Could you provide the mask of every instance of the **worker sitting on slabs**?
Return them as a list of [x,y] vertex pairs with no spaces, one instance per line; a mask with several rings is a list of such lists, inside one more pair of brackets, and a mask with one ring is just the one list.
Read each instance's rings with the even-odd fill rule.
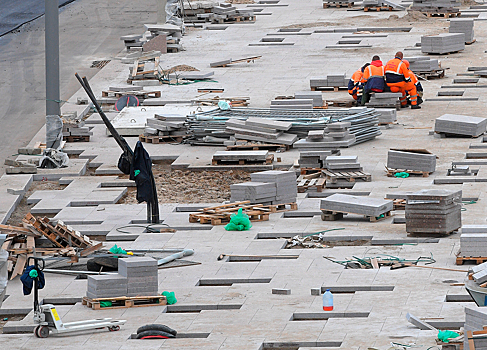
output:
[[[409,61],[405,60],[403,60],[407,67],[408,68],[409,76],[410,77],[412,82],[416,87],[417,95],[418,95],[417,100],[417,105],[419,105],[423,102],[422,98],[423,94],[423,89],[421,83],[420,83],[418,78],[410,68],[410,66]],[[408,104],[411,104],[410,97],[409,95],[408,98]]]
[[349,81],[348,86],[348,92],[357,102],[358,107],[361,103],[362,96],[363,92],[363,75],[365,68],[370,64],[368,63],[367,63],[359,69],[354,73]]
[[369,101],[371,92],[383,92],[385,87],[384,74],[384,67],[378,55],[373,56],[371,64],[367,66],[365,70],[364,69],[363,80],[365,81],[364,85],[363,94],[361,102],[361,105],[365,105]]
[[411,109],[417,109],[422,108],[417,105],[417,92],[416,87],[409,76],[408,70],[405,63],[402,61],[403,57],[403,52],[397,52],[394,59],[390,60],[385,67],[385,74],[387,86],[390,88],[391,92],[401,92],[402,96],[400,99],[401,103],[401,107],[407,107],[407,101],[406,92],[408,92],[410,97],[411,105]]

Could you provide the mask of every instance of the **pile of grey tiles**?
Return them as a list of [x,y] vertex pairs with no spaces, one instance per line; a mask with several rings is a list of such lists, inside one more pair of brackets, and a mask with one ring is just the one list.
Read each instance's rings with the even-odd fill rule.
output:
[[302,139],[294,143],[293,147],[305,150],[315,150],[322,149],[320,150],[333,149],[343,147],[348,147],[354,144],[356,140],[355,135],[350,133],[349,129],[351,126],[351,122],[337,122],[328,124],[326,128],[322,130],[310,130],[306,139]]
[[244,8],[238,8],[228,3],[217,3],[209,1],[192,1],[190,2],[184,3],[184,18],[186,23],[205,23],[203,22],[221,23],[234,20],[239,17],[244,17],[244,19],[253,19],[254,13],[253,9]]
[[118,259],[118,274],[88,276],[88,283],[86,296],[91,299],[101,298],[120,297],[125,296],[129,297],[134,296],[154,296],[158,295],[158,268],[156,259],[146,257],[132,257],[128,258],[122,258]]
[[281,99],[271,100],[271,103],[270,108],[273,109],[306,109],[310,110],[313,109],[313,99],[309,98],[311,99]]
[[362,171],[363,169],[358,161],[358,156],[328,156],[325,161],[325,166],[328,170],[340,172],[349,172],[349,171],[353,172]]
[[370,217],[378,217],[393,210],[393,201],[377,198],[372,198],[361,196],[354,196],[342,194],[334,194],[321,200],[320,208],[324,213],[333,212],[351,213],[355,214],[364,215]]
[[257,172],[251,174],[251,181],[253,182],[274,183],[276,188],[276,195],[275,200],[272,201],[272,204],[292,203],[296,202],[297,192],[297,188],[296,175],[294,171],[284,171],[268,170],[270,171]]
[[399,170],[403,170],[418,171],[430,173],[434,172],[436,168],[436,155],[430,153],[429,151],[420,149],[392,149],[388,151],[387,163],[387,167],[391,169]]
[[413,0],[413,4],[410,9],[413,11],[418,11],[430,13],[452,13],[459,12],[460,1],[454,0]]
[[436,35],[426,35],[421,37],[421,53],[438,54],[442,54],[456,52],[460,51],[465,49],[465,33],[443,33]]
[[213,154],[212,160],[214,165],[221,163],[228,162],[266,162],[269,155],[269,151],[265,150],[243,150],[241,151],[218,151]]
[[487,233],[465,233],[461,234],[460,241],[460,255],[463,257],[483,257],[487,256]]
[[406,231],[410,233],[449,234],[461,227],[461,209],[462,191],[444,190],[431,190],[427,189],[406,195],[406,205],[405,209],[406,225]]
[[155,118],[147,118],[146,127],[144,131],[144,136],[183,136],[187,134],[187,129],[185,125],[186,117],[181,115],[168,115],[170,114],[161,115],[155,114]]
[[243,183],[230,185],[231,195],[230,201],[233,202],[245,201],[249,200],[251,204],[265,204],[263,205],[273,204],[276,200],[277,191],[276,184],[272,183],[256,182],[251,181]]
[[465,35],[465,43],[472,43],[474,40],[474,20],[472,19],[457,18],[453,19],[453,17],[450,21],[449,33],[464,33]]
[[218,4],[217,2],[205,0],[196,0],[198,1],[183,2],[184,13],[184,21],[187,23],[203,23],[209,21],[209,16],[212,12],[213,7]]
[[165,35],[167,43],[167,52],[178,52],[183,49],[180,41],[182,37],[182,28],[176,25],[168,23],[164,24],[145,24],[145,29],[151,33],[146,35],[146,40],[149,41],[159,35]]
[[[464,331],[465,335],[466,335],[467,331],[478,331],[483,330],[483,327],[487,325],[487,310],[485,307],[471,306],[465,306],[465,318]],[[475,350],[487,350],[487,338],[476,338],[474,342],[475,346]],[[470,350],[467,337],[465,336],[464,345],[463,350]]]
[[403,95],[399,91],[398,93],[386,92],[379,93],[373,92],[375,93],[371,93],[370,99],[368,103],[366,103],[366,107],[377,108],[400,108],[400,103],[399,98]]
[[327,157],[332,155],[332,150],[326,150],[324,151],[300,151],[299,166],[302,168],[323,168],[325,161]]
[[486,132],[487,126],[487,119],[485,118],[461,115],[447,114],[441,116],[435,120],[435,127],[434,131],[437,133],[440,133],[452,135],[462,135],[476,137]]
[[350,80],[346,78],[346,74],[342,74],[344,75],[328,75],[324,77],[314,77],[310,78],[310,88],[313,90],[318,88],[331,87],[347,87],[348,85],[348,80]]
[[85,126],[85,122],[83,121],[63,118],[63,138],[68,139],[69,135],[75,138],[82,138],[86,140],[84,141],[89,141],[90,136],[94,133],[90,131],[92,127],[88,126]]
[[439,63],[438,59],[432,59],[428,57],[424,56],[420,56],[418,57],[408,57],[403,59],[407,60],[410,64],[410,69],[414,72],[429,72],[434,71],[440,69]]
[[292,127],[292,123],[273,120],[256,117],[251,117],[244,121],[234,118],[227,120],[225,124],[227,133],[234,133],[235,139],[240,140],[263,141],[272,144],[277,144],[292,145],[297,139],[297,135],[294,134],[284,133]]
[[303,99],[307,100],[311,99],[313,107],[322,107],[324,102],[323,100],[322,93],[318,91],[299,91],[294,93],[294,99],[297,100]]
[[376,110],[379,115],[378,120],[379,118],[379,125],[384,124],[391,124],[397,121],[397,110],[394,108],[380,108]]
[[354,0],[323,0],[323,4],[333,3],[346,4],[353,4],[354,2]]

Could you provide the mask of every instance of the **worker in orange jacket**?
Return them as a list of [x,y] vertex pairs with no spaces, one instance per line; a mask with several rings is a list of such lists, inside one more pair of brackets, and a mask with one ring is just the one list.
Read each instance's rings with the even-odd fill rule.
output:
[[383,64],[379,56],[375,55],[372,59],[371,64],[365,68],[363,76],[364,84],[363,94],[362,98],[361,105],[365,105],[369,101],[371,92],[383,92],[385,87],[384,74],[385,73]]
[[386,82],[392,92],[401,92],[402,96],[400,99],[401,103],[401,107],[407,107],[407,102],[406,91],[409,94],[411,103],[411,109],[417,109],[421,108],[417,103],[417,92],[416,87],[409,76],[408,68],[407,68],[405,63],[402,61],[403,57],[403,52],[397,52],[394,59],[391,60],[386,64],[385,69]]
[[409,61],[403,59],[404,64],[405,62],[407,69],[408,67],[409,76],[413,84],[415,85],[418,97],[417,98],[417,104],[419,105],[424,101],[422,100],[423,94],[423,89],[421,84],[418,78],[415,74],[410,68],[410,64]]
[[348,93],[357,101],[357,105],[360,105],[361,103],[362,96],[363,92],[363,74],[364,70],[369,64],[367,63],[355,72],[354,73],[349,81],[348,86]]

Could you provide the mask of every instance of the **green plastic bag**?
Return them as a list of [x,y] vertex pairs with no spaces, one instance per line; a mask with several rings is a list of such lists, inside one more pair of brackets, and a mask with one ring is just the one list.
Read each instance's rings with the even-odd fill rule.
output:
[[110,301],[100,301],[100,307],[104,308],[105,307],[110,307],[112,306],[112,302]]
[[240,231],[249,230],[252,226],[249,218],[247,214],[243,213],[242,212],[242,208],[238,209],[238,213],[231,216],[230,221],[225,227],[225,230],[230,231]]
[[394,177],[401,178],[406,178],[410,176],[409,173],[405,172],[397,172],[399,173],[395,173],[394,176]]
[[459,334],[455,332],[448,330],[440,330],[438,333],[438,339],[443,342],[447,343],[449,342],[449,338],[455,338],[459,336]]
[[116,244],[111,248],[109,249],[109,253],[110,252],[113,254],[122,254],[127,255],[127,252],[123,249],[120,247],[119,248]]
[[161,294],[166,297],[167,304],[170,305],[177,303],[177,300],[175,296],[175,294],[176,293],[172,292],[165,291]]

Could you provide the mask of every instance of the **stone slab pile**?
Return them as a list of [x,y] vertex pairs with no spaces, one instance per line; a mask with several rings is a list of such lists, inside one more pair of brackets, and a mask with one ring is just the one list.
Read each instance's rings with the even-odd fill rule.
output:
[[461,227],[461,209],[462,191],[444,190],[434,190],[426,189],[407,195],[406,199],[405,215],[406,219],[406,232],[411,233],[449,234]]
[[309,98],[311,99],[282,99],[272,100],[271,103],[270,108],[273,109],[307,109],[309,110],[313,109],[313,99]]
[[[146,40],[149,42],[155,38],[160,35],[164,35],[166,42],[166,48],[167,52],[179,52],[182,48],[180,41],[182,37],[182,28],[176,25],[168,23],[164,24],[145,24],[145,29],[151,33],[146,36]],[[154,50],[154,48],[149,48],[143,50],[148,51]]]
[[401,93],[383,92],[381,93],[371,93],[369,102],[365,104],[367,107],[376,108],[396,108],[399,103],[399,99],[402,95]]
[[[323,100],[322,93],[319,91],[299,91],[294,93],[294,98],[295,100],[299,100],[303,99],[307,100],[311,99],[313,107],[322,107],[324,102]],[[348,2],[350,0],[344,0]]]
[[143,35],[141,34],[132,34],[128,35],[120,36],[120,40],[124,41],[124,44],[127,50],[129,50],[133,48],[142,48],[144,41],[142,41]]
[[255,117],[251,117],[244,121],[234,118],[228,119],[225,124],[226,126],[225,132],[234,134],[235,139],[240,140],[258,141],[275,144],[292,145],[297,139],[297,135],[284,132],[288,130],[292,127],[292,122],[285,122],[262,118]]
[[346,74],[342,74],[344,75],[329,75],[322,77],[314,77],[310,78],[310,88],[336,87],[347,87],[348,85],[348,79],[346,78]]
[[144,136],[181,136],[187,134],[187,129],[185,125],[186,117],[182,115],[163,115],[155,114],[155,118],[147,118],[146,127],[144,131]]
[[265,162],[269,155],[269,151],[265,150],[246,150],[242,151],[218,151],[213,154],[213,161],[224,162],[236,162],[240,161],[259,162]]
[[[465,319],[464,332],[471,331],[478,331],[483,330],[483,327],[487,325],[487,311],[485,307],[471,306],[465,306]],[[481,339],[475,339],[475,350],[487,350],[487,338]],[[465,337],[463,350],[470,350],[467,337]]]
[[460,255],[464,257],[483,257],[487,256],[487,233],[463,233],[460,237]]
[[276,198],[272,204],[292,203],[296,202],[297,192],[297,188],[296,175],[294,171],[282,171],[268,170],[270,171],[257,172],[251,174],[251,181],[253,182],[274,183],[276,188]]
[[202,23],[206,22],[219,23],[236,20],[240,17],[253,17],[254,13],[253,9],[243,8],[238,8],[228,3],[218,3],[211,1],[193,1],[190,3],[184,3],[184,18],[187,23]]
[[145,257],[131,257],[118,259],[118,273],[107,275],[98,275],[88,276],[87,292],[86,296],[91,299],[101,298],[143,296],[154,296],[158,295],[158,268],[156,259]]
[[272,204],[276,201],[277,189],[275,183],[255,182],[250,181],[244,183],[234,184],[230,186],[231,194],[230,202],[234,202],[245,201],[249,200],[253,204]]
[[473,19],[455,18],[450,19],[449,33],[464,33],[465,35],[465,43],[472,43],[474,40],[474,21]]
[[355,135],[351,134],[349,129],[351,126],[350,122],[329,123],[326,128],[322,130],[310,130],[306,139],[302,139],[294,143],[294,148],[298,148],[304,150],[321,150],[334,149],[342,147],[348,147],[354,144],[356,141]]
[[426,35],[421,37],[421,53],[438,54],[444,54],[448,53],[457,52],[465,49],[465,33],[443,33],[436,35]]
[[397,121],[397,110],[394,108],[380,108],[376,110],[379,115],[378,117],[379,121],[379,124],[391,124]]
[[431,173],[435,171],[436,167],[436,155],[432,154],[428,150],[414,149],[392,149],[388,151],[387,167],[391,169],[404,170],[418,171]]
[[435,120],[435,127],[434,131],[437,133],[441,133],[455,135],[462,135],[476,137],[482,134],[486,131],[487,125],[487,119],[485,118],[461,115],[448,114],[444,114]]
[[327,157],[332,155],[332,151],[327,150],[325,151],[301,151],[300,153],[299,164],[301,168],[323,168]]
[[408,61],[409,61],[410,65],[410,69],[414,72],[429,72],[434,71],[440,69],[439,63],[439,59],[432,59],[428,57],[424,56],[421,56],[417,57],[411,57],[403,58]]
[[358,171],[362,171],[363,169],[358,161],[358,156],[328,156],[325,161],[325,166],[328,170],[332,171],[343,172],[347,172],[351,171],[353,172]]
[[453,13],[459,11],[460,2],[456,0],[413,0],[412,8],[409,8],[413,11],[418,11],[430,13]]
[[343,212],[357,214],[372,217],[377,217],[393,210],[393,201],[376,198],[372,198],[361,196],[354,196],[343,194],[334,194],[320,201],[320,209],[325,212]]

